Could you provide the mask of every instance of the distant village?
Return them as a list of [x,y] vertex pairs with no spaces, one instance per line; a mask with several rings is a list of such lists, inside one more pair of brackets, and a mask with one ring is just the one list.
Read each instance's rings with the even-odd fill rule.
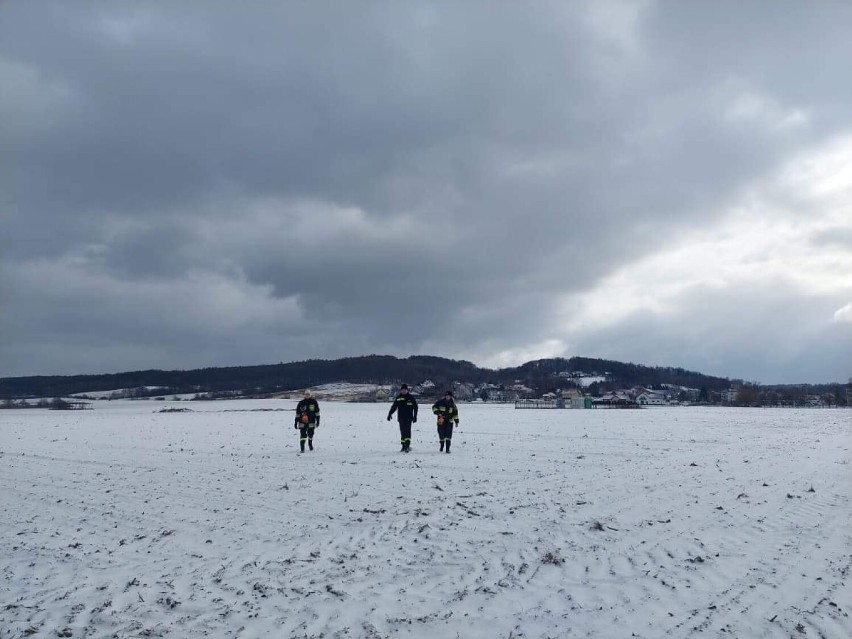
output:
[[[806,394],[786,397],[779,393],[760,392],[752,385],[740,385],[718,392],[661,383],[658,388],[638,386],[623,389],[602,391],[598,390],[608,379],[608,375],[588,374],[574,372],[560,374],[566,381],[566,388],[540,393],[520,381],[508,386],[489,384],[476,385],[454,381],[452,388],[455,398],[461,402],[514,403],[516,408],[603,409],[622,409],[650,407],[707,405],[724,406],[757,406],[824,408],[852,405],[852,382],[846,386],[844,398],[828,392],[820,395]],[[412,387],[414,395],[430,398],[438,396],[442,390],[427,380]],[[379,388],[376,392],[375,401],[385,401],[392,398],[391,389]]]

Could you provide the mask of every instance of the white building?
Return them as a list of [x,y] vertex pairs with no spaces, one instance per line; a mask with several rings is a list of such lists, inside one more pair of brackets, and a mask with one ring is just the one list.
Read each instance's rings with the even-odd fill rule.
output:
[[637,395],[636,402],[641,405],[666,405],[669,403],[668,398],[664,394],[646,390]]

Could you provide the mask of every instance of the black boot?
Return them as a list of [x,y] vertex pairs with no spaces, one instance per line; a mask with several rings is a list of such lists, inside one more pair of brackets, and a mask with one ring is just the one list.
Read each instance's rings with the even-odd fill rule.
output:
[[443,452],[444,450],[445,444],[444,440],[441,440],[440,443],[440,452]]
[[400,452],[406,452],[406,446],[404,442],[402,442]]
[[309,450],[313,451],[314,449],[312,442],[312,440],[309,440],[308,442]]
[[446,442],[446,447],[445,452],[449,454],[450,452],[450,446],[451,440],[448,439]]

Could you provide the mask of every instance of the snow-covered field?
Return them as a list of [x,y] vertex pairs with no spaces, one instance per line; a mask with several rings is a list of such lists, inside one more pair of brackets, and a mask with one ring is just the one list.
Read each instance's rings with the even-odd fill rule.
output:
[[[852,411],[670,408],[633,411],[517,410],[505,405],[462,405],[452,455],[439,453],[432,415],[422,406],[411,455],[400,454],[397,424],[385,421],[388,405],[323,402],[315,452],[299,455],[292,413],[257,409],[293,408],[294,400],[196,403],[129,401],[96,403],[93,411],[4,410],[0,417],[0,637],[435,637],[439,638],[612,637],[852,638],[852,425]],[[191,407],[192,412],[162,413],[163,407]]]

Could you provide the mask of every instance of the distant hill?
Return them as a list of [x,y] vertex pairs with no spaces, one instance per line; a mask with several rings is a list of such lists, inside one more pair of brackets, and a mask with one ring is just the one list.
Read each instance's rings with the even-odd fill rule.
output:
[[731,380],[671,367],[652,367],[609,360],[578,357],[535,360],[516,367],[493,370],[479,367],[469,362],[430,356],[397,357],[380,354],[331,360],[320,359],[268,365],[208,368],[182,371],[149,370],[100,375],[42,376],[0,378],[0,399],[43,397],[66,397],[73,394],[99,392],[129,388],[138,389],[138,396],[175,394],[240,392],[245,395],[264,395],[341,381],[379,384],[418,383],[429,379],[440,389],[455,381],[477,385],[487,383],[502,385],[521,383],[539,392],[547,392],[572,385],[572,375],[596,375],[606,379],[595,387],[602,390],[635,386],[659,387],[663,383],[717,392],[730,386]]

